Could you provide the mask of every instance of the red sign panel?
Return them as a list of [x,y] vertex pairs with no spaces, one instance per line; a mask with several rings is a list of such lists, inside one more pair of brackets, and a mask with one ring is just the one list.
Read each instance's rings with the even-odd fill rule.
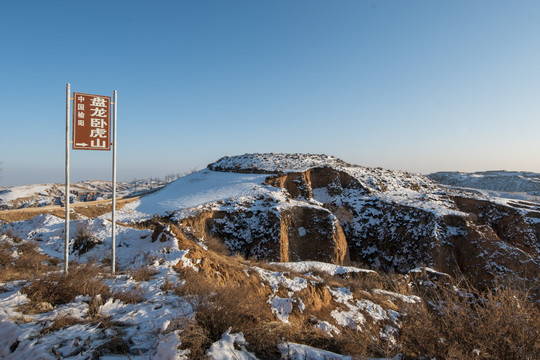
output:
[[111,133],[110,120],[111,98],[107,96],[96,95],[80,93],[73,93],[73,141],[72,148],[80,150],[110,150],[111,146],[110,137]]

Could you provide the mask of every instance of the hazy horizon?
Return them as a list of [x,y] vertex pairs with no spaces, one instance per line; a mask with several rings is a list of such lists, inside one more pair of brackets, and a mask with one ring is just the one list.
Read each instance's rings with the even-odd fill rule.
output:
[[[206,168],[206,166],[219,159],[216,159],[201,167],[194,167],[190,169],[186,169],[175,171],[162,172],[145,176],[137,176],[136,171],[131,177],[128,172],[123,172],[123,177],[117,179],[117,181],[128,182],[136,180],[144,180],[154,178],[163,179],[168,176],[174,176],[178,175],[183,176],[187,175],[196,170],[198,171]],[[38,179],[44,179],[44,181],[36,181],[22,182],[10,184],[0,184],[0,187],[8,187],[22,185],[57,183],[61,184],[65,182],[65,178],[64,173],[60,174],[38,174],[40,175],[31,174],[31,169],[27,173],[23,172],[19,175],[26,176]],[[70,180],[72,183],[79,182],[96,180],[101,181],[111,181],[111,169],[100,169],[95,172],[103,175],[100,177],[87,178],[78,174],[71,173]],[[432,172],[421,173],[417,172],[411,172],[424,175],[428,175],[437,172],[457,172],[470,173],[496,171],[517,172],[526,172],[537,173],[537,172],[525,170],[507,169],[487,169],[483,170],[466,171],[456,170],[440,170]],[[399,170],[409,172],[408,170],[396,168],[385,168],[391,170]],[[369,166],[351,163],[351,164],[369,167],[381,167],[379,166]],[[58,179],[55,181],[48,181],[49,178],[53,178]],[[238,156],[243,154],[234,154]],[[233,155],[225,155],[228,156],[235,156]]]

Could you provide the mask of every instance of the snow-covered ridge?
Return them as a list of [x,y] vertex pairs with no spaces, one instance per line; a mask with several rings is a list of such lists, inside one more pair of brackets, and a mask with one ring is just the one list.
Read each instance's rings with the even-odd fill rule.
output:
[[232,172],[276,173],[302,172],[312,168],[324,166],[334,167],[345,166],[351,166],[351,165],[333,156],[312,154],[301,154],[271,153],[260,154],[257,153],[253,154],[247,154],[235,156],[226,156],[207,166],[210,170]]
[[[368,189],[370,193],[379,195],[389,202],[397,202],[407,206],[415,206],[429,210],[438,209],[444,212],[454,209],[436,191],[440,189],[429,179],[422,175],[378,168],[370,168],[349,164],[333,156],[302,154],[247,154],[239,156],[224,157],[202,170],[172,182],[162,189],[128,205],[119,213],[123,220],[148,218],[155,214],[165,215],[175,213],[212,203],[232,201],[232,203],[249,199],[264,198],[273,199],[281,205],[292,204],[291,199],[287,200],[283,189],[268,185],[265,181],[269,174],[286,173],[297,173],[316,168],[330,168],[347,175],[356,180],[362,189]],[[326,190],[319,188],[314,190],[314,199],[316,204],[320,205],[331,200]],[[215,209],[227,210],[225,205],[219,205]],[[312,206],[314,202],[304,202],[304,206]]]
[[304,172],[312,169],[326,167],[345,173],[359,181],[362,186],[376,192],[412,190],[418,191],[424,189],[433,190],[437,188],[433,181],[420,174],[413,174],[401,171],[378,168],[372,168],[350,164],[334,156],[311,154],[302,154],[269,153],[265,154],[247,154],[222,158],[208,166],[209,170],[222,172],[267,174],[294,173]]
[[525,172],[491,171],[481,172],[468,173],[460,172],[438,172],[427,175],[428,178],[445,185],[505,192],[524,192],[533,195],[540,195],[540,173]]

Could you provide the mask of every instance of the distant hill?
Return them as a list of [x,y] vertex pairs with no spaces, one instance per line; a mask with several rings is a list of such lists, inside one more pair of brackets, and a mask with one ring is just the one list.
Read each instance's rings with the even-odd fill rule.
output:
[[439,183],[452,186],[488,190],[502,192],[514,192],[527,193],[531,195],[540,196],[540,174],[531,172],[492,171],[476,172],[472,173],[458,172],[438,172],[427,175],[427,177]]
[[[41,207],[55,205],[63,205],[65,198],[65,184],[48,183],[50,184],[45,184],[23,185],[0,188],[0,210],[18,209],[32,207]],[[70,186],[70,199],[71,203],[110,199],[112,196],[112,185],[110,181],[102,181],[96,180],[73,183]],[[168,182],[156,180],[137,180],[130,182],[117,182],[117,197],[123,197],[140,195],[164,186]]]

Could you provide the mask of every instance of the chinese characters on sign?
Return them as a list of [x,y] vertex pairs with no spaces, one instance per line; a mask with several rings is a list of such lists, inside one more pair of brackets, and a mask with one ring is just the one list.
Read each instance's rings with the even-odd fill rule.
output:
[[73,143],[72,148],[82,150],[110,150],[111,146],[110,137],[111,133],[110,128],[110,110],[111,100],[109,96],[104,96],[80,93],[73,93]]

